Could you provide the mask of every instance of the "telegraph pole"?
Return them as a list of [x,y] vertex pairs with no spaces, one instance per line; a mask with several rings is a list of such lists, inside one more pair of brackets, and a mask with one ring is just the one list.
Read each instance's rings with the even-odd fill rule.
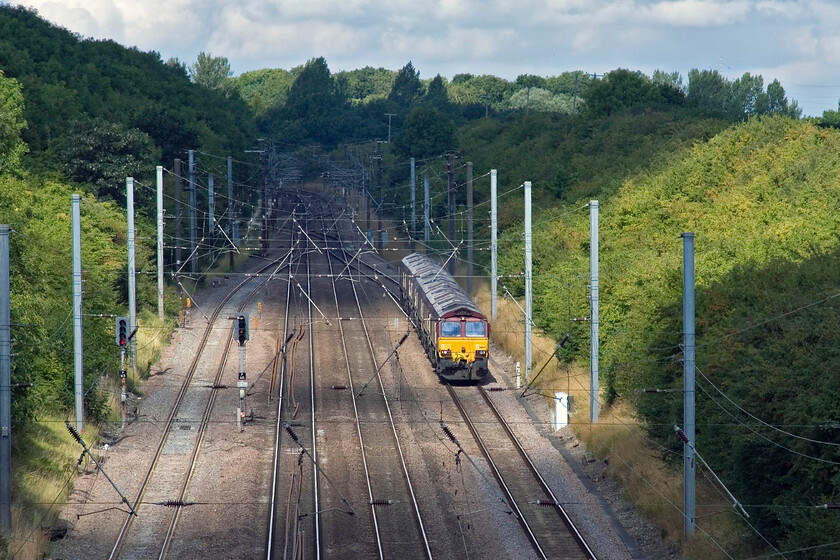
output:
[[[454,169],[454,154],[450,153],[447,162],[448,190],[448,205],[449,221],[448,234],[449,240],[454,252],[456,235],[455,224],[455,192]],[[455,276],[456,270],[456,260],[453,255],[449,260],[448,268],[451,275]]]
[[467,162],[466,169],[467,222],[467,292],[471,297],[473,285],[473,162]]
[[388,116],[388,143],[392,142],[391,141],[391,118],[397,114],[391,113],[385,113],[386,116]]
[[80,195],[71,195],[71,208],[73,264],[73,305],[74,327],[74,357],[75,413],[76,429],[81,432],[84,428],[83,417],[83,390],[84,376],[83,367],[82,296],[81,252],[80,239]]
[[10,306],[10,258],[9,225],[0,225],[0,528],[5,536],[10,537],[12,529],[11,504],[12,491],[11,476],[12,447],[11,400],[11,329]]

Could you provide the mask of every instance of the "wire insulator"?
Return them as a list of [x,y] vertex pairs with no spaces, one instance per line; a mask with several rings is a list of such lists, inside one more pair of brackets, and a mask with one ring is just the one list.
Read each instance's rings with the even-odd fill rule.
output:
[[539,506],[556,507],[558,507],[560,504],[554,500],[538,500],[534,503]]
[[453,443],[458,444],[457,438],[456,438],[452,432],[445,423],[441,422],[441,428],[447,436]]
[[689,440],[687,436],[684,431],[677,426],[674,426],[675,431],[678,436],[685,444],[689,444]]
[[395,501],[388,499],[372,499],[370,503],[372,505],[393,505]]
[[81,438],[79,434],[73,426],[68,422],[66,422],[66,426],[69,432],[74,439],[80,444],[82,443]]
[[294,432],[289,426],[285,426],[285,430],[296,444],[300,445],[300,442],[297,435]]
[[506,388],[502,387],[492,387],[488,389],[486,389],[490,392],[501,392],[506,390]]
[[187,505],[186,503],[180,500],[168,500],[164,502],[161,502],[159,505],[166,507],[179,507]]

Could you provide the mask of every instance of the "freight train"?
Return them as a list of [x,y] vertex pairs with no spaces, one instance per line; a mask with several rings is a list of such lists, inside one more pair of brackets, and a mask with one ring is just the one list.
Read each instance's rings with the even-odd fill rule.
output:
[[489,343],[489,324],[487,319],[450,274],[428,256],[416,252],[402,259],[400,269],[401,301],[406,312],[415,322],[422,343],[437,374],[444,380],[481,380],[488,375]]

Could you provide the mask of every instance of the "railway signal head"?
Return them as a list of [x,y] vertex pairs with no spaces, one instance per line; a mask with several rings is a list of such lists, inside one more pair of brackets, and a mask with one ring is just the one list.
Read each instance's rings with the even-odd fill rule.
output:
[[240,345],[244,345],[245,341],[249,339],[249,332],[248,315],[245,313],[240,313],[236,318],[237,339],[238,339]]
[[121,347],[125,347],[128,341],[128,327],[129,317],[116,317],[115,322],[115,341],[117,345]]

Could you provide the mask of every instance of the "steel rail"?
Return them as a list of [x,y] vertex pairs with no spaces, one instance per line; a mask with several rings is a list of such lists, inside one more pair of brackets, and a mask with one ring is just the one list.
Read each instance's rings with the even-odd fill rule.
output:
[[[288,322],[291,297],[291,289],[292,281],[287,281],[287,288],[282,342],[278,341],[282,346],[277,350],[275,361],[275,368],[281,352],[283,356],[280,365],[277,412],[275,427],[273,462],[271,479],[272,483],[269,508],[269,521],[266,545],[266,560],[274,559],[274,534],[278,502],[277,498],[280,457],[280,442],[283,431],[283,408],[285,404],[284,394],[286,370],[285,346],[288,333]],[[291,276],[291,265],[288,270]]]
[[[384,560],[384,554],[376,510],[375,506],[370,473],[367,461],[366,450],[357,403],[353,381],[352,372],[342,320],[338,321],[342,348],[348,380],[348,387],[352,399],[353,413],[356,426],[357,436],[359,440],[362,463],[367,489],[371,515],[379,558]],[[332,286],[337,316],[341,316],[336,280],[333,274],[332,261],[330,257],[331,252],[327,252],[327,261],[330,272]]]
[[[300,266],[291,253],[288,271],[288,276],[282,342],[278,341],[280,346],[275,359],[275,368],[281,352],[282,358],[280,365],[277,411],[275,430],[272,472],[272,484],[269,508],[269,522],[266,540],[266,560],[271,560],[277,557],[277,552],[275,548],[277,517],[279,503],[278,499],[281,449],[281,443],[284,432],[283,421],[284,408],[288,406],[288,399],[283,399],[286,388],[288,367],[287,357],[289,338],[289,317],[293,292],[291,279],[293,267]],[[287,514],[284,547],[281,558],[285,558],[288,550],[289,518]],[[291,249],[295,247],[294,239],[296,232],[288,239]],[[295,204],[299,204],[300,197],[295,197]],[[318,528],[316,519],[316,534]],[[290,489],[290,500],[292,494]]]
[[496,464],[493,460],[483,440],[476,429],[470,417],[452,385],[448,384],[446,386],[452,399],[462,416],[470,432],[481,450],[504,494],[509,507],[513,510],[523,529],[540,557],[544,559],[548,558],[542,548],[536,536],[533,532]]
[[[399,457],[405,481],[407,485],[419,531],[422,537],[427,559],[433,557],[417,499],[411,480],[401,443],[397,431],[390,405],[379,370],[368,327],[364,318],[360,299],[357,291],[356,284],[351,282],[351,286],[353,290],[355,303],[358,310],[360,319],[367,344],[372,365],[376,370],[376,376],[383,402],[389,418],[389,423]],[[343,261],[347,259],[344,241],[340,242],[341,252],[345,254]],[[356,396],[354,391],[354,410]],[[332,284],[335,288],[335,278]],[[327,252],[332,255],[332,250]],[[361,275],[361,270],[357,269]]]
[[[200,359],[214,326],[216,320],[224,307],[230,300],[237,293],[261,273],[276,265],[277,260],[260,268],[256,274],[250,274],[236,286],[225,296],[211,315],[200,342],[194,358],[191,363],[165,424],[162,435],[142,481],[132,505],[133,510],[137,511],[149,481],[162,454],[163,449],[171,431],[174,420],[189,389]],[[108,559],[117,558],[125,541],[128,531],[132,524],[135,515],[128,513],[115,542]],[[271,277],[269,276],[255,290],[259,289]]]
[[477,386],[477,389],[492,412],[504,429],[509,438],[514,444],[516,449],[543,490],[554,504],[564,523],[574,539],[591,560],[595,560],[595,555],[578,529],[551,489],[548,484],[535,465],[508,423],[490,398],[487,392],[481,386]]

